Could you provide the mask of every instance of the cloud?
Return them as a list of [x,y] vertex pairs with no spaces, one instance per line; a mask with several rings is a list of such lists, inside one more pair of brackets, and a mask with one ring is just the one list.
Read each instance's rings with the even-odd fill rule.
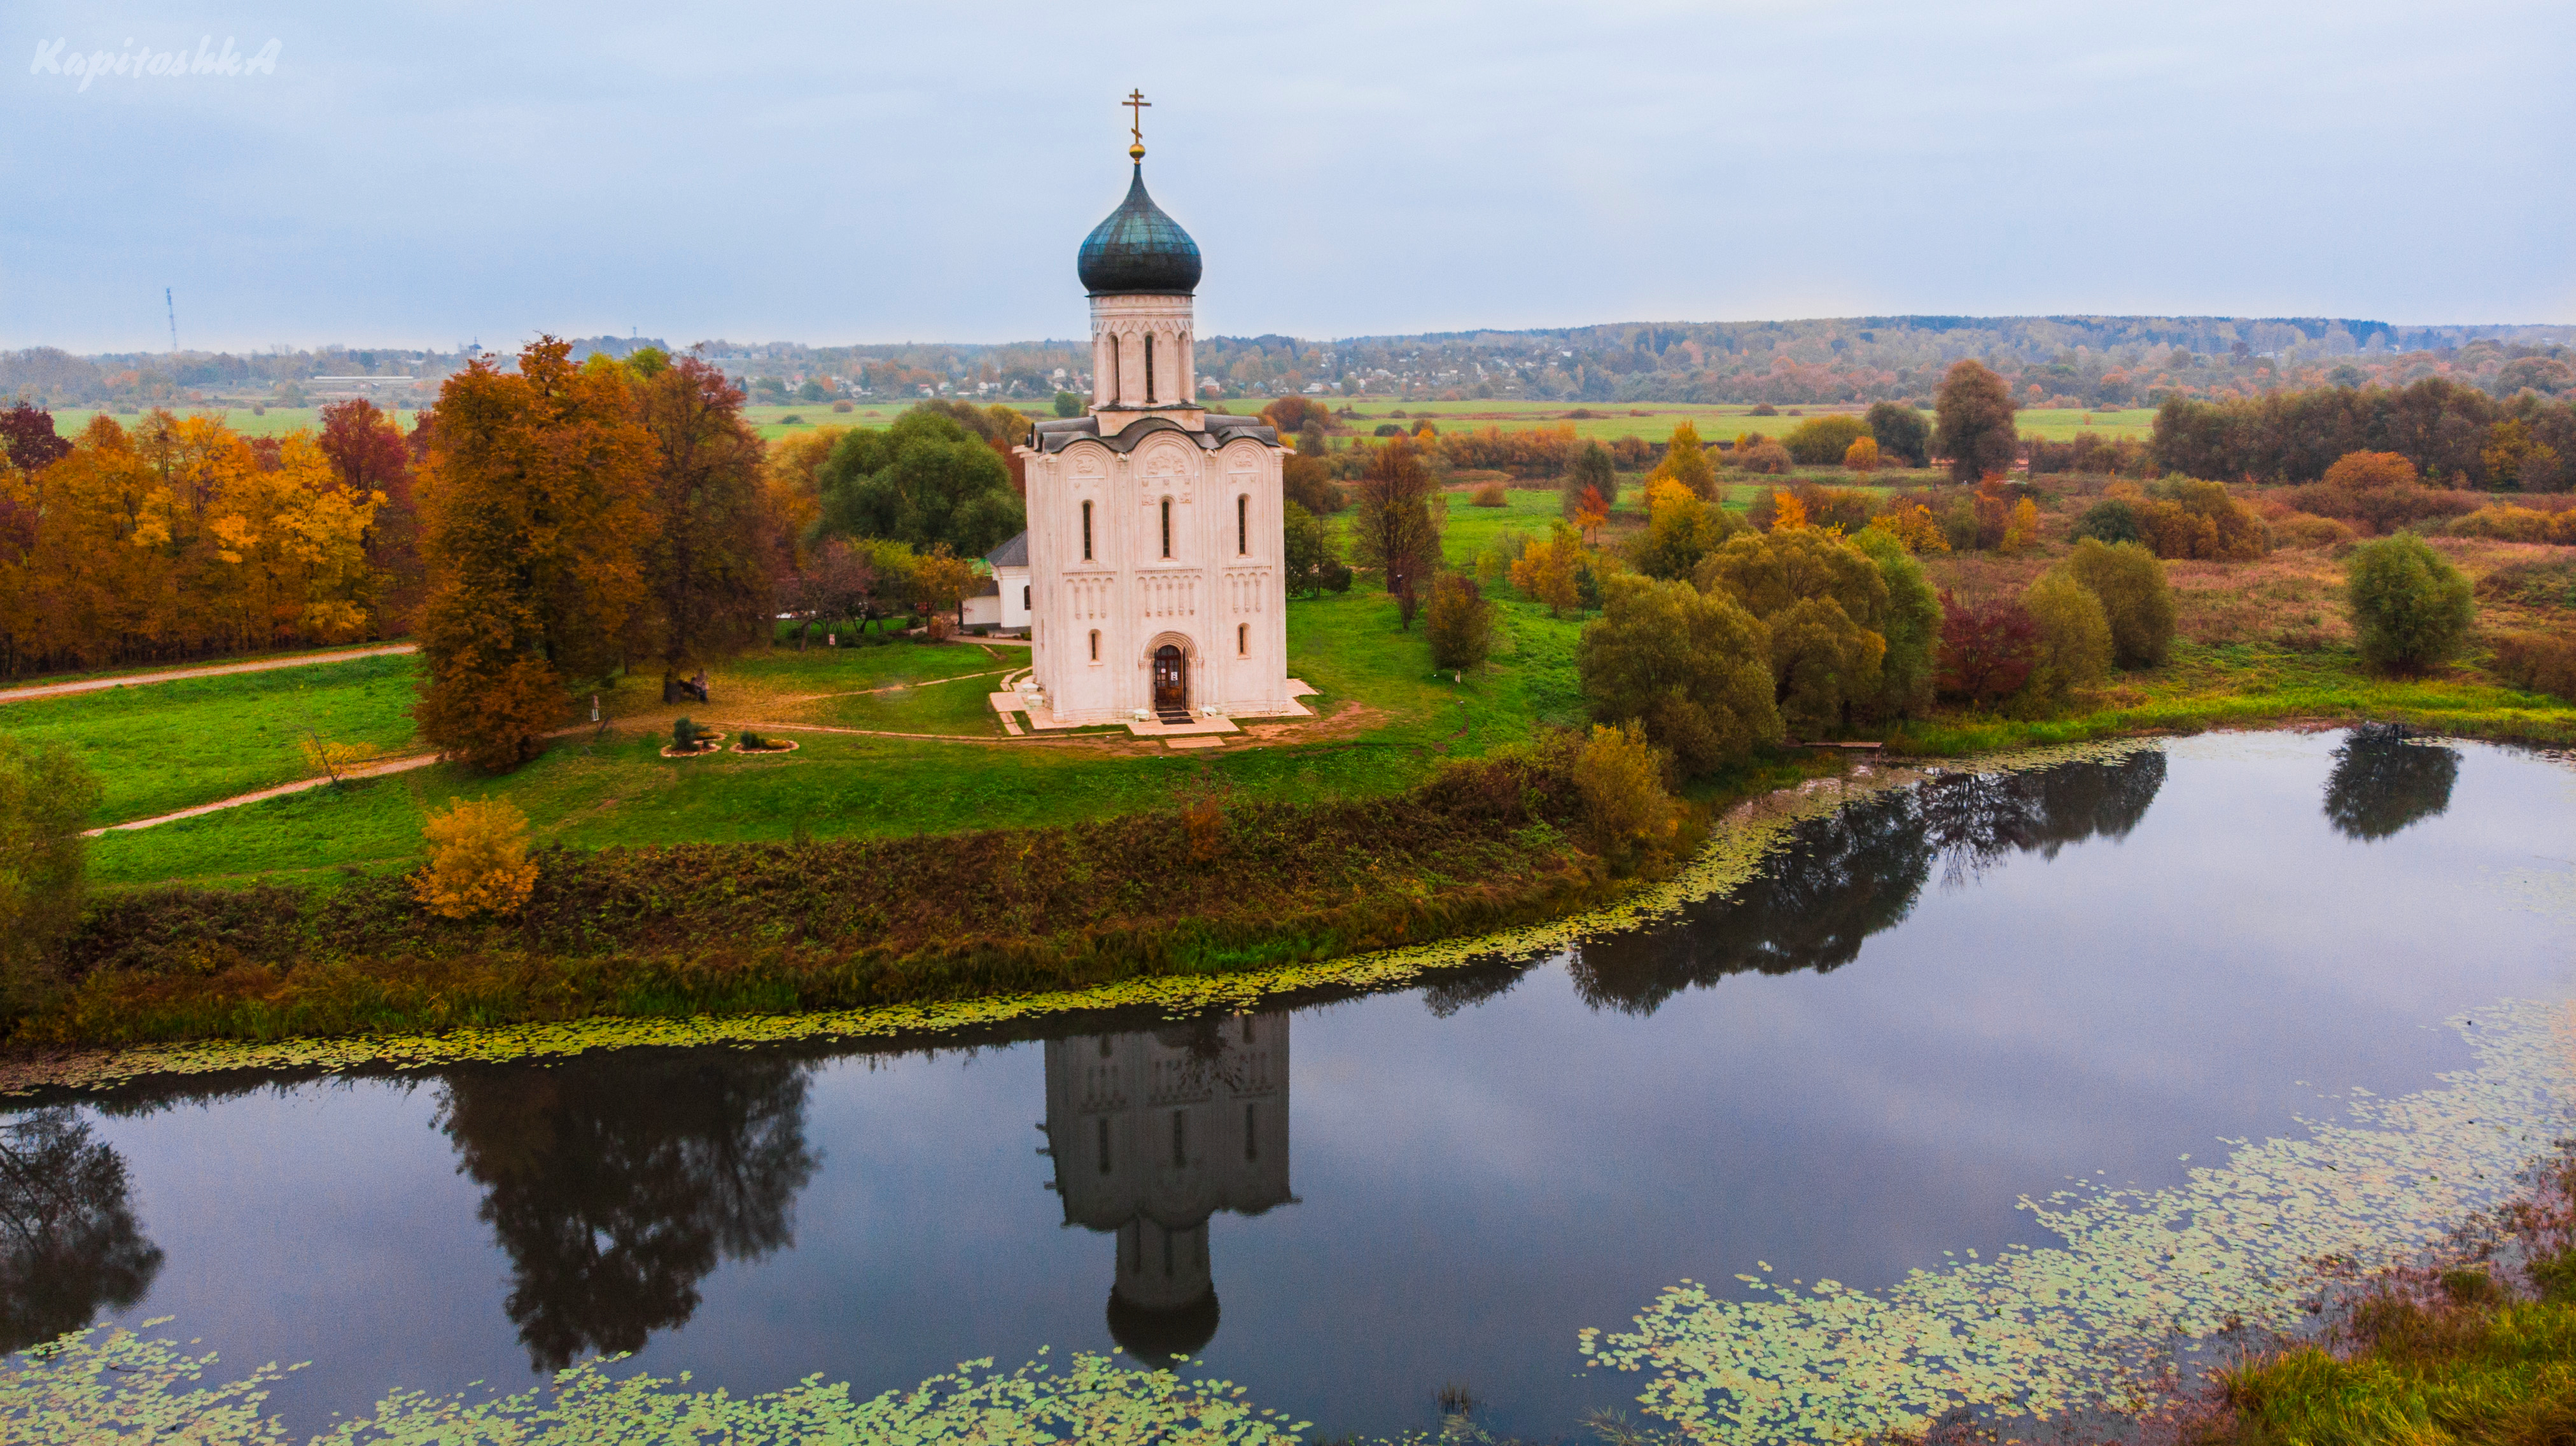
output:
[[[1890,312],[2330,314],[2412,321],[2567,321],[2576,299],[2563,267],[2576,105],[2556,62],[2576,44],[2576,11],[2539,3],[2104,6],[1835,4],[1316,5],[1285,13],[1011,4],[827,11],[762,2],[638,14],[632,5],[451,3],[403,7],[233,6],[218,25],[179,5],[24,5],[0,43],[0,344],[105,348],[161,345],[160,288],[176,288],[185,343],[514,341],[542,330],[841,342],[1070,336],[1085,329],[1071,251],[1124,188],[1124,91],[1146,89],[1149,184],[1209,255],[1201,312],[1210,330],[1331,335],[1438,328]],[[25,67],[32,49],[193,48],[207,36],[281,45],[276,75],[80,82]]]

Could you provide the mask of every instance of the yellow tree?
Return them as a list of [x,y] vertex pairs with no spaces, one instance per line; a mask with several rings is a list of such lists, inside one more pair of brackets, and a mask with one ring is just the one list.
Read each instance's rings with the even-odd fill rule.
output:
[[1669,479],[1678,482],[1702,499],[1712,499],[1715,488],[1715,472],[1704,451],[1702,442],[1692,422],[1685,420],[1673,430],[1663,457],[1649,476],[1649,485],[1656,481]]
[[523,351],[516,374],[480,359],[450,378],[440,392],[422,493],[422,546],[433,589],[422,611],[423,695],[414,710],[425,738],[485,769],[506,769],[533,756],[539,740],[567,711],[567,683],[605,676],[615,664],[627,620],[643,600],[643,549],[653,542],[653,516],[646,504],[655,455],[652,437],[630,419],[630,399],[620,376],[576,370],[568,360],[569,345],[548,336]]

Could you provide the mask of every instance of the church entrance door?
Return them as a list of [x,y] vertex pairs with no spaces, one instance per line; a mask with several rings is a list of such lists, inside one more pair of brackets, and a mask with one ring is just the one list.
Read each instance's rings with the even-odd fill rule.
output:
[[1188,707],[1186,658],[1181,649],[1174,645],[1167,644],[1157,649],[1153,659],[1153,708],[1159,714],[1178,714],[1186,716]]

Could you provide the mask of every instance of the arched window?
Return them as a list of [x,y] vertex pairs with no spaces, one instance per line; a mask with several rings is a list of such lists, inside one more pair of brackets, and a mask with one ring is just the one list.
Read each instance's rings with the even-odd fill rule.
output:
[[1238,495],[1238,555],[1248,555],[1248,495]]
[[1095,663],[1099,661],[1100,651],[1100,630],[1091,630],[1089,634],[1089,660]]
[[1248,637],[1249,631],[1248,624],[1238,624],[1238,656],[1248,656]]
[[1086,499],[1081,505],[1081,540],[1083,561],[1093,560],[1093,537],[1092,524],[1094,503]]
[[1114,331],[1108,334],[1110,352],[1103,401],[1114,405],[1120,398],[1120,393],[1123,382],[1119,337]]
[[1160,503],[1161,556],[1167,559],[1172,557],[1172,500],[1166,496]]
[[1154,359],[1153,336],[1149,331],[1144,338],[1145,401],[1149,405],[1153,405],[1155,398]]

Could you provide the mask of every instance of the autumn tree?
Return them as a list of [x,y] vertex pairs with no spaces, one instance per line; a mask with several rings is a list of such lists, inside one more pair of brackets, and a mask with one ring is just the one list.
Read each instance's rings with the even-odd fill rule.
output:
[[1566,524],[1558,523],[1549,538],[1530,541],[1508,568],[1511,585],[1531,598],[1547,604],[1553,618],[1580,604],[1575,572],[1581,560],[1580,538]]
[[877,586],[877,574],[867,551],[845,539],[831,537],[809,552],[801,565],[785,575],[777,584],[776,606],[798,620],[797,645],[801,652],[816,624],[830,620],[863,618]]
[[1956,362],[1945,375],[1936,399],[1936,427],[1932,443],[1933,451],[1949,459],[1952,480],[1971,482],[2010,470],[2017,454],[2018,442],[2014,420],[2015,407],[2009,388],[2002,378],[1972,358]]
[[1846,449],[1841,461],[1846,470],[1861,473],[1873,472],[1881,463],[1880,448],[1873,438],[1863,435],[1853,440]]
[[367,564],[376,576],[371,601],[375,632],[381,636],[407,632],[427,587],[418,548],[418,520],[411,446],[391,417],[363,397],[323,406],[317,444],[342,489],[357,497],[372,493],[382,497],[364,531],[362,544]]
[[1613,457],[1599,442],[1586,442],[1574,455],[1560,482],[1561,508],[1568,517],[1573,516],[1586,505],[1586,492],[1597,492],[1604,515],[1615,505],[1618,492],[1617,476]]
[[631,386],[635,419],[654,441],[654,459],[649,498],[651,542],[643,549],[647,605],[637,610],[629,631],[639,654],[659,664],[665,701],[672,699],[678,680],[738,653],[765,632],[774,578],[789,560],[783,521],[768,506],[762,443],[740,414],[744,396],[713,366],[692,356],[651,368]]
[[1353,515],[1349,529],[1353,564],[1361,568],[1379,571],[1386,591],[1408,601],[1437,568],[1440,551],[1440,522],[1433,508],[1434,486],[1417,448],[1408,438],[1397,437],[1373,449],[1353,492]]
[[1679,483],[1701,498],[1713,500],[1715,495],[1715,470],[1705,453],[1704,446],[1692,422],[1685,420],[1676,426],[1669,440],[1663,457],[1649,475],[1648,484],[1661,480],[1671,480]]
[[1808,733],[1846,726],[1881,693],[1890,597],[1877,561],[1846,541],[1824,532],[1782,524],[1769,533],[1748,533],[1734,538],[1701,562],[1695,576],[1703,590],[1727,595],[1766,625],[1776,704],[1786,724]]
[[654,437],[632,419],[626,385],[619,377],[573,368],[568,344],[548,336],[524,350],[515,374],[479,358],[444,384],[422,489],[422,551],[433,585],[422,611],[423,696],[414,711],[425,739],[481,768],[498,770],[524,762],[567,709],[567,686],[611,672],[631,615],[647,603],[645,553],[655,542],[652,500],[656,453]]
[[2062,567],[2043,574],[2024,593],[2022,601],[2033,622],[2038,645],[2036,662],[2028,684],[2030,691],[2046,701],[2060,701],[2073,689],[2093,685],[2107,673],[2114,656],[2110,621],[2101,601]]
[[1765,627],[1726,595],[1705,593],[1685,582],[1661,581],[1630,574],[1608,579],[1603,615],[1585,627],[1577,648],[1578,675],[1595,718],[1609,724],[1640,723],[1654,743],[1670,751],[1685,773],[1702,773],[1742,757],[1759,745],[1778,742],[1782,734],[1768,659],[1769,639]]
[[1793,460],[1802,465],[1824,466],[1838,464],[1856,442],[1868,436],[1866,424],[1861,418],[1845,414],[1827,414],[1806,419],[1790,431],[1783,443]]
[[1689,579],[1703,557],[1748,526],[1741,517],[1701,498],[1684,485],[1667,479],[1650,484],[1648,494],[1648,528],[1628,545],[1632,563],[1647,576],[1666,579]]

